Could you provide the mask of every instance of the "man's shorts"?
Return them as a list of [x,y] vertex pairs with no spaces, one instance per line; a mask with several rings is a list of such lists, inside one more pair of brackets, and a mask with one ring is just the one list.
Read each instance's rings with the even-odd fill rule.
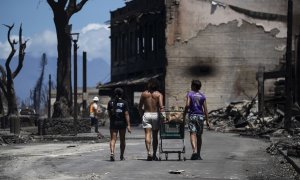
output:
[[189,116],[189,120],[188,127],[190,132],[195,133],[199,135],[203,133],[204,120],[204,116],[200,114],[192,114],[190,115]]
[[158,114],[157,112],[145,112],[142,119],[142,124],[143,128],[152,128],[152,130],[157,130],[159,129],[159,125]]

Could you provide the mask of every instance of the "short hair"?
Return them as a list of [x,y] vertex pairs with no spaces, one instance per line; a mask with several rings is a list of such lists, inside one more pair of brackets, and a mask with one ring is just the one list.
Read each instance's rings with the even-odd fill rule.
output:
[[125,91],[121,88],[115,88],[114,92],[115,96],[122,97],[124,92]]
[[152,78],[150,79],[149,80],[147,86],[148,90],[151,91],[158,91],[159,89],[159,82],[156,78]]
[[202,85],[200,80],[192,80],[191,85],[194,89],[195,87],[195,90],[200,90]]

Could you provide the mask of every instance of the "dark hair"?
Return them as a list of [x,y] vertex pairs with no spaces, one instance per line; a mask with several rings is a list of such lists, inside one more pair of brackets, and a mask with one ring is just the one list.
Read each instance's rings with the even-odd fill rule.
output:
[[202,85],[200,80],[192,80],[191,85],[192,89],[197,90],[197,91],[200,90]]
[[114,93],[115,97],[122,98],[124,90],[121,88],[116,88],[114,91]]
[[159,89],[159,81],[156,79],[155,78],[151,78],[151,80],[150,78],[147,85],[147,89],[150,91],[158,91]]
[[123,98],[123,94],[124,90],[121,88],[115,88],[114,91],[114,96],[113,107],[111,111],[112,116],[116,116],[116,114],[117,104],[119,103],[119,99],[122,98]]

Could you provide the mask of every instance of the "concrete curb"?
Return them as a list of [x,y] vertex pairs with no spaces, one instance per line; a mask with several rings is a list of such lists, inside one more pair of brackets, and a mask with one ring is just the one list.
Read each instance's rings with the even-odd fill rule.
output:
[[[300,158],[297,158],[291,157],[287,155],[287,151],[284,151],[278,148],[277,147],[278,152],[286,159],[288,163],[290,163],[296,171],[296,172],[300,174]],[[266,135],[262,136],[254,136],[259,138],[261,139],[264,139],[272,141],[270,136]],[[242,136],[249,137],[254,137],[250,135],[239,134]]]
[[294,158],[287,155],[287,152],[284,151],[280,149],[277,149],[281,155],[283,155],[286,160],[293,166],[296,171],[300,174],[300,159],[298,158]]

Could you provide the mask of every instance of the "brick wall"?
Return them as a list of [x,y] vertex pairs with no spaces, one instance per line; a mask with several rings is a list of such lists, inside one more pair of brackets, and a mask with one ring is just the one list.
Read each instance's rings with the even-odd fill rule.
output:
[[[204,0],[196,0],[182,1],[178,4],[168,1],[167,5],[169,10],[167,18],[167,27],[166,31],[167,43],[166,47],[168,64],[167,66],[165,83],[166,101],[166,106],[184,106],[184,98],[187,92],[190,88],[190,83],[192,79],[198,79],[202,81],[202,90],[208,97],[207,103],[210,110],[222,107],[232,101],[247,99],[256,95],[257,91],[256,73],[260,65],[266,66],[266,71],[274,70],[280,66],[279,62],[285,52],[285,47],[286,41],[284,34],[286,31],[286,26],[284,22],[278,21],[258,20],[248,17],[244,14],[238,13],[228,7],[224,8],[218,6],[214,13],[211,12],[211,2]],[[278,11],[280,3],[276,3],[273,9]]]

